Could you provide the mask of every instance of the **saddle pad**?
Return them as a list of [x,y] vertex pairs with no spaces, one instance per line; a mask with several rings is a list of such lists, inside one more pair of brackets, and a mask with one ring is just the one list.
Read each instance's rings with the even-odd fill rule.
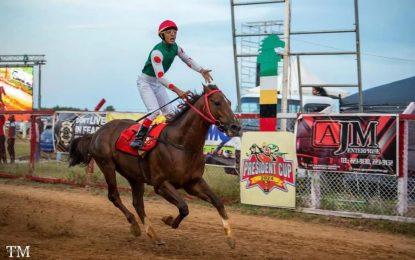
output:
[[130,147],[130,144],[133,140],[136,134],[140,128],[141,124],[135,124],[126,129],[122,131],[116,142],[116,149],[123,152],[133,155],[138,156],[144,156],[143,152],[147,152],[151,150],[155,147],[157,143],[157,139],[160,135],[163,130],[167,125],[166,123],[161,123],[153,126],[152,127],[147,135],[144,146],[141,150],[137,150]]

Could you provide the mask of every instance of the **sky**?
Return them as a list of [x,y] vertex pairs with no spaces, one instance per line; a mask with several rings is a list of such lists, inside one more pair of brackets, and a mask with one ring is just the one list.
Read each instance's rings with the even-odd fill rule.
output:
[[[0,55],[45,54],[47,62],[42,71],[42,107],[52,107],[56,105],[93,109],[101,98],[105,98],[108,105],[112,105],[119,111],[145,111],[136,86],[136,80],[153,46],[158,43],[157,28],[161,21],[168,19],[175,21],[179,27],[177,42],[192,58],[205,68],[211,69],[215,82],[235,104],[236,94],[232,41],[230,0],[178,0],[174,1],[162,0],[143,1],[138,0],[0,0]],[[363,89],[369,88],[415,75],[415,0],[359,0],[359,9]],[[349,29],[354,27],[353,0],[292,0],[292,31],[309,30]],[[338,56],[326,57],[306,57],[302,59],[306,67],[320,79],[329,83],[356,83],[355,57]],[[355,50],[354,34],[336,35],[291,36],[292,51],[316,51]],[[243,22],[284,19],[284,8],[282,4],[267,4],[235,7],[237,30]],[[176,60],[165,76],[182,89],[201,92],[203,78],[183,64],[180,59]]]

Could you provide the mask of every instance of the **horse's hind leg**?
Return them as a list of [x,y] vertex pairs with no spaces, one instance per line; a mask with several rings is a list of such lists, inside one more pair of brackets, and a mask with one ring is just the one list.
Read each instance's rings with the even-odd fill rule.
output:
[[168,201],[173,204],[178,208],[179,212],[179,214],[175,219],[171,216],[163,217],[163,222],[168,225],[175,229],[175,228],[179,228],[178,227],[181,222],[189,213],[188,205],[186,203],[179,193],[168,181],[164,181],[162,185],[160,185],[156,192]]
[[113,162],[107,162],[103,160],[101,161],[97,161],[97,164],[103,173],[105,177],[108,187],[108,198],[116,207],[120,209],[127,219],[130,224],[131,224],[130,229],[131,233],[135,236],[140,236],[141,232],[140,228],[136,220],[134,215],[124,206],[120,198],[119,193],[117,187],[116,179],[115,166]]
[[159,238],[151,224],[150,220],[149,219],[146,215],[144,208],[144,203],[143,199],[144,191],[144,183],[141,183],[133,182],[131,180],[130,184],[132,189],[133,205],[144,226],[145,231],[148,236],[158,245],[161,245],[165,243]]

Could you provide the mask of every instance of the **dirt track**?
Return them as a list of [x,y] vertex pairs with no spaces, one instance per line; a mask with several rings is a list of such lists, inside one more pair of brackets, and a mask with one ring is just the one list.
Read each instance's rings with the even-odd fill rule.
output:
[[[135,239],[129,231],[129,226],[121,212],[117,209],[103,195],[94,195],[81,189],[63,190],[0,183],[0,257],[6,257],[5,245],[31,245],[30,254],[33,258],[49,258],[153,258],[204,258],[208,259],[243,258],[273,259],[278,258],[391,258],[415,258],[415,240],[404,236],[367,232],[303,222],[245,215],[230,211],[231,221],[237,244],[235,250],[230,250],[225,242],[220,220],[215,210],[201,205],[190,204],[190,214],[177,230],[170,229],[161,222],[162,215],[176,214],[176,209],[162,200],[152,199],[146,201],[146,210],[155,228],[166,243],[164,246],[155,246],[144,234]],[[124,197],[127,207],[132,208],[129,198]]]

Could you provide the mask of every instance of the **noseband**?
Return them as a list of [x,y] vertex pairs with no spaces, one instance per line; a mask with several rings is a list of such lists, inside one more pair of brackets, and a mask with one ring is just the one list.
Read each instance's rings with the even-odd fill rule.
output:
[[218,128],[219,130],[223,132],[226,130],[224,125],[219,120],[215,118],[211,112],[210,105],[209,107],[208,97],[213,94],[216,93],[221,92],[222,94],[221,90],[217,89],[209,92],[203,95],[204,99],[204,105],[202,111],[201,111],[190,103],[187,97],[185,98],[185,102],[197,113],[206,121],[211,124],[215,124]]

